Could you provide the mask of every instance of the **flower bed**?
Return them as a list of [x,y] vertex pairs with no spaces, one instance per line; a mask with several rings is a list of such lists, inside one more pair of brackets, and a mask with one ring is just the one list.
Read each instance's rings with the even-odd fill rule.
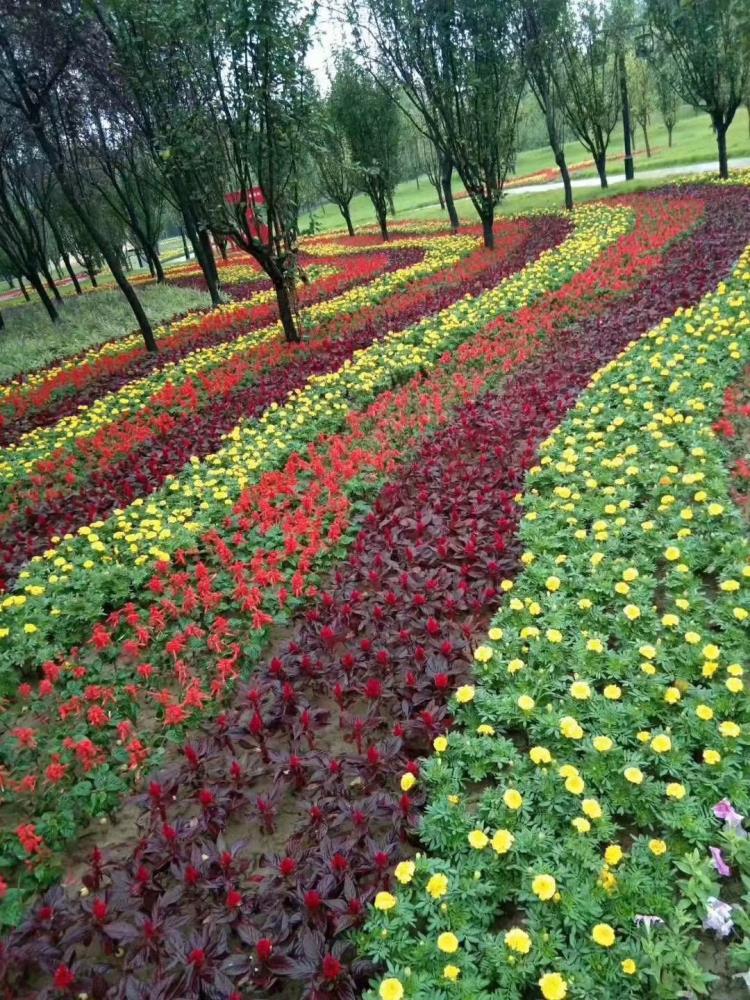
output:
[[[540,301],[537,319],[529,308],[522,326],[498,323],[448,357],[428,375],[429,400],[441,401],[451,380],[472,370],[477,394],[534,351],[539,319],[559,305],[563,322],[593,313],[598,315],[568,347],[569,368],[565,368],[565,335],[545,326],[555,339],[539,364],[526,364],[505,391],[462,410],[456,422],[426,444],[417,462],[384,492],[348,566],[338,574],[281,655],[271,661],[240,707],[215,724],[210,741],[198,741],[152,785],[143,805],[150,831],[136,857],[115,868],[98,856],[86,878],[92,894],[77,905],[57,894],[49,898],[55,914],[41,908],[11,944],[14,957],[8,984],[34,952],[34,933],[51,946],[44,959],[50,975],[70,975],[77,991],[93,987],[89,962],[59,949],[60,932],[96,941],[97,958],[118,968],[118,988],[136,990],[141,959],[152,969],[155,955],[182,954],[182,968],[163,975],[166,987],[183,991],[214,988],[223,995],[247,985],[261,991],[286,978],[344,997],[351,975],[341,935],[360,918],[363,900],[379,887],[387,891],[399,831],[407,831],[420,797],[419,769],[413,759],[441,729],[452,688],[468,664],[471,637],[498,601],[497,585],[513,564],[514,480],[533,459],[535,435],[544,435],[574,401],[577,386],[634,331],[621,329],[605,343],[601,325],[611,326],[623,296],[657,311],[670,304],[670,284],[678,299],[691,296],[685,264],[699,255],[697,239],[670,270],[659,270],[658,243],[645,225],[640,260],[628,259],[612,277],[611,290],[574,281],[568,303],[559,295]],[[230,933],[185,935],[144,952],[141,929],[158,890],[170,894],[159,921],[199,912]],[[249,847],[232,849],[231,842],[248,823],[257,824],[275,858],[265,858],[255,882],[256,862]],[[731,246],[720,257],[717,239],[704,231],[714,269],[725,269]],[[304,822],[296,832],[282,823],[290,796]],[[508,524],[495,524],[492,553],[482,541],[499,510]],[[646,277],[652,269],[666,285],[657,302]],[[403,397],[394,400],[399,421],[410,411]],[[678,221],[662,238],[662,247],[681,232]],[[105,941],[115,941],[125,953],[117,959]],[[551,368],[562,360],[562,376],[551,382]],[[118,929],[124,924],[139,930],[135,937]],[[217,848],[219,834],[229,837],[227,848]]]

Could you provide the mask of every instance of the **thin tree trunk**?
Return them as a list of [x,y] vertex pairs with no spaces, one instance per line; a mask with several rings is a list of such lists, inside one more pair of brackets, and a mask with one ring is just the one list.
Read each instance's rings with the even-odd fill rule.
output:
[[459,220],[454,203],[452,191],[452,184],[453,164],[449,156],[444,156],[441,161],[441,182],[445,204],[449,217],[450,225],[453,232],[457,232],[459,228]]
[[485,206],[484,210],[481,215],[482,226],[483,232],[484,246],[489,249],[494,249],[494,233],[493,229],[494,215],[494,206],[490,205],[489,207]]
[[18,279],[20,289],[24,296],[26,302],[30,301],[30,296],[21,276],[19,276]]
[[92,262],[89,258],[85,260],[84,265],[90,280],[91,284],[94,289],[98,287],[95,270]]
[[289,288],[282,275],[272,275],[271,278],[276,295],[280,319],[283,327],[285,340],[289,343],[299,343],[301,339],[296,323]]
[[198,231],[198,237],[202,255],[203,255],[202,265],[208,284],[213,306],[221,303],[219,280],[209,234],[205,228]]
[[63,276],[60,266],[59,260],[54,261],[54,266],[57,277],[58,280],[62,280]]
[[220,240],[218,244],[222,259],[226,261],[228,260],[227,247],[227,240]]
[[13,275],[9,275],[5,278],[8,283],[10,289],[11,289],[15,288]]
[[32,286],[37,293],[51,321],[55,323],[59,320],[59,315],[42,282],[37,272],[30,272],[27,276]]
[[48,266],[45,263],[41,269],[48,287],[51,292],[56,303],[63,304],[63,300],[58,288],[49,270]]
[[114,255],[105,253],[105,259],[109,256],[107,262],[116,282],[129,304],[135,316],[144,339],[145,345],[148,351],[154,353],[158,352],[158,348],[150,322],[140,301],[133,287],[125,276],[119,262]]
[[165,275],[159,254],[158,249],[153,249],[151,252],[151,259],[156,276],[157,283],[161,284],[165,282]]
[[385,207],[381,209],[376,206],[376,213],[382,239],[385,241],[389,241],[389,235],[387,227],[387,219]]
[[62,257],[65,267],[70,277],[76,293],[76,295],[82,295],[82,290],[74,268],[72,266],[69,255],[65,252],[63,252]]
[[5,328],[5,324],[2,312],[0,312],[0,332],[2,332]]
[[644,140],[646,151],[647,158],[651,158],[651,151],[647,129],[646,124],[642,125],[642,129],[644,136]]
[[569,211],[573,209],[573,192],[570,174],[567,165],[564,150],[561,148],[556,154],[556,162],[560,172],[564,190],[565,208]]
[[608,188],[608,184],[606,172],[606,153],[595,155],[595,162],[601,186],[604,189]]
[[[617,57],[624,139],[624,148],[625,156],[624,161],[625,177],[627,181],[633,180],[635,175],[633,151],[635,131],[632,125],[627,80],[627,74],[624,51],[620,50]],[[607,186],[606,181],[602,183],[602,188]]]
[[668,136],[668,147],[672,149],[673,134],[673,130],[674,126],[667,126]]
[[150,277],[155,277],[155,270],[152,258],[150,254],[147,254],[146,258],[148,266]]
[[339,207],[342,215],[346,223],[347,229],[349,236],[354,236],[355,232],[352,221],[349,205],[342,203]]
[[715,125],[716,131],[719,160],[719,174],[722,179],[728,179],[729,175],[726,136],[727,126],[722,123]]
[[393,192],[389,190],[387,194],[388,206],[391,214],[395,216],[396,212],[393,196]]
[[439,204],[441,211],[445,211],[445,201],[441,184],[439,179],[433,183],[438,196]]
[[188,244],[186,238],[184,229],[180,226],[180,235],[182,242],[183,248],[183,252],[186,260],[190,260],[190,253]]

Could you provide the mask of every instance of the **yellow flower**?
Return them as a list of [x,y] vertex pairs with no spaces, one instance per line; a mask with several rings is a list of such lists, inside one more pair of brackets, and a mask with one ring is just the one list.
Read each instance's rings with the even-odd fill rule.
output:
[[563,736],[567,738],[577,740],[583,737],[583,730],[579,723],[573,717],[565,716],[560,721],[560,730]]
[[523,804],[523,797],[517,789],[511,788],[505,791],[503,798],[505,805],[510,809],[514,811],[519,810]]
[[611,844],[605,849],[604,856],[606,863],[611,866],[617,866],[622,860],[624,855],[621,847],[617,844]]
[[599,639],[593,638],[587,641],[586,647],[587,651],[597,653],[602,653],[604,649],[603,643]]
[[379,988],[379,997],[383,1000],[402,1000],[404,993],[403,986],[399,980],[395,978],[387,978],[382,981]]
[[538,981],[544,1000],[565,1000],[568,994],[567,985],[566,981],[560,973],[545,973]]
[[557,890],[557,886],[555,878],[548,874],[542,874],[535,876],[532,882],[532,890],[537,897],[544,901],[552,899]]
[[672,745],[670,737],[664,734],[658,734],[651,742],[651,748],[657,753],[665,753],[671,750]]
[[398,882],[405,885],[411,882],[415,873],[415,863],[411,861],[402,861],[394,868],[394,875]]
[[489,661],[493,655],[493,651],[491,647],[484,645],[479,645],[474,651],[474,658],[479,662],[483,663]]
[[593,941],[602,947],[609,948],[615,943],[615,932],[611,925],[605,923],[601,923],[594,926],[591,935]]
[[620,700],[622,693],[622,689],[618,685],[612,684],[608,684],[603,691],[604,697],[610,700]]
[[441,873],[436,873],[431,876],[426,885],[426,891],[432,898],[436,900],[447,894],[449,885],[447,877]]
[[553,593],[560,589],[561,583],[560,579],[556,576],[552,575],[547,578],[546,583],[546,587],[549,592]]
[[639,652],[643,657],[647,659],[651,659],[655,658],[656,654],[656,650],[654,646],[649,644],[645,644],[639,648]]
[[407,772],[402,775],[400,782],[401,791],[408,792],[416,783],[417,779],[411,772]]
[[513,927],[504,935],[504,941],[507,947],[512,950],[524,955],[528,954],[531,949],[532,943],[530,936],[522,928]]
[[546,637],[550,643],[557,644],[561,642],[563,637],[561,632],[557,629],[551,628],[546,631]]
[[485,723],[479,725],[476,730],[477,734],[481,735],[494,736],[495,734],[495,729],[490,725]]
[[666,795],[671,798],[678,800],[680,800],[685,797],[686,791],[685,786],[678,782],[669,782],[666,787]]
[[741,733],[741,729],[739,725],[732,721],[724,721],[719,724],[719,730],[721,735],[727,738],[735,738],[739,737]]
[[704,704],[700,704],[695,708],[695,713],[698,718],[704,721],[710,721],[714,716],[714,710],[709,706]]
[[530,695],[522,694],[517,700],[518,707],[523,711],[527,712],[533,710],[535,703],[534,699]]
[[712,766],[718,764],[721,760],[721,754],[714,749],[706,748],[703,752],[703,760],[707,765]]
[[37,633],[38,629],[36,625],[32,623],[26,623],[23,629],[26,634],[32,634]]
[[718,660],[720,653],[720,649],[714,644],[708,644],[704,646],[702,652],[705,659],[710,660]]
[[633,567],[627,567],[623,572],[622,576],[624,580],[628,582],[632,582],[637,579],[639,575],[638,570]]
[[627,767],[624,772],[624,776],[628,782],[639,785],[644,781],[644,773],[638,767]]
[[477,850],[481,850],[485,848],[489,841],[488,835],[479,829],[471,831],[468,835],[468,841],[471,847]]
[[743,691],[744,687],[743,681],[737,677],[729,677],[725,682],[725,686],[730,693],[737,694]]
[[492,849],[499,855],[507,853],[511,848],[515,839],[512,833],[506,829],[499,829],[492,838],[491,843]]
[[499,642],[503,637],[503,630],[498,627],[491,627],[488,632],[488,636],[491,641]]
[[588,700],[591,696],[591,688],[585,681],[575,681],[570,687],[570,693],[573,698],[577,700]]
[[437,939],[437,945],[438,949],[445,953],[451,954],[456,952],[459,947],[459,941],[455,934],[451,932],[442,932]]
[[680,701],[682,696],[680,690],[675,686],[671,686],[665,691],[664,700],[667,704],[673,705]]
[[628,958],[621,961],[621,966],[622,972],[626,975],[634,975],[637,970],[637,966],[635,962],[632,958]]
[[666,627],[677,627],[679,624],[679,616],[671,613],[668,613],[663,615],[661,620],[663,625]]
[[529,751],[529,756],[533,763],[537,765],[548,764],[552,762],[552,756],[550,752],[546,747],[536,746]]
[[695,645],[699,643],[701,639],[701,637],[699,633],[692,631],[686,632],[684,637],[687,644]]
[[446,737],[441,735],[436,737],[433,741],[433,746],[434,750],[438,753],[443,753],[448,747],[448,741]]
[[584,834],[589,832],[591,828],[591,825],[589,821],[583,817],[576,817],[571,822],[571,823],[579,833]]
[[675,546],[669,546],[664,552],[665,558],[669,561],[675,561],[679,559],[681,554],[680,549]]
[[610,737],[602,735],[593,738],[592,742],[594,747],[598,752],[603,753],[607,752],[613,747],[613,742]]
[[374,903],[375,908],[381,911],[386,912],[396,907],[397,903],[397,899],[390,893],[385,891],[381,891],[377,893]]
[[667,852],[667,843],[662,839],[651,839],[648,845],[649,849],[653,855],[660,856]]
[[579,774],[572,774],[565,780],[565,787],[568,792],[574,795],[579,795],[583,793],[585,786],[583,779],[581,778]]
[[599,819],[602,815],[602,810],[598,801],[594,799],[584,799],[581,807],[583,812],[591,819]]
[[623,613],[630,621],[634,621],[641,617],[641,613],[640,609],[637,605],[631,604],[627,604],[623,609]]
[[507,667],[507,673],[513,674],[523,669],[524,665],[523,661],[517,658],[509,660]]
[[459,967],[451,964],[445,964],[443,971],[443,977],[451,982],[455,982],[458,980],[461,971]]
[[464,704],[473,700],[475,696],[475,687],[472,685],[462,685],[456,690],[455,697],[459,703]]

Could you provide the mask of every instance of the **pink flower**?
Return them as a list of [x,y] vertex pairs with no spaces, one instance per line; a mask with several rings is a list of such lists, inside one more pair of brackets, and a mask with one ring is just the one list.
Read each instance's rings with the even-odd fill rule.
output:
[[715,847],[711,847],[709,848],[713,863],[719,875],[726,877],[730,877],[732,873],[731,868],[727,865],[719,848]]

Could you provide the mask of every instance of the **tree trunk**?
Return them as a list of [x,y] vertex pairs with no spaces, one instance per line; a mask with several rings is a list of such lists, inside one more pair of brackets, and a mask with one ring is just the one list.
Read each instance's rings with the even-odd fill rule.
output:
[[393,196],[393,192],[389,190],[387,194],[388,206],[391,214],[395,216],[396,212]]
[[559,168],[564,189],[565,208],[569,211],[573,209],[573,190],[569,170],[567,166],[564,150],[562,146],[557,152],[555,157],[558,168]]
[[85,268],[89,277],[91,284],[94,289],[98,287],[95,270],[93,266],[93,262],[89,259],[86,259],[84,263]]
[[54,261],[54,266],[57,277],[58,280],[62,280],[63,276],[60,266],[59,260]]
[[155,277],[155,270],[152,258],[150,254],[147,254],[146,258],[150,275],[152,278]]
[[651,158],[651,151],[647,129],[647,125],[643,124],[642,129],[644,136],[644,140],[646,151],[647,158]]
[[227,247],[227,240],[222,240],[218,242],[219,249],[223,260],[228,260]]
[[349,205],[343,203],[339,205],[341,213],[346,223],[348,234],[350,236],[354,236],[355,232],[352,221]]
[[674,126],[667,126],[668,136],[668,147],[672,149],[673,132]]
[[282,276],[271,275],[271,278],[276,295],[280,318],[283,327],[285,340],[289,343],[298,343],[302,340],[295,320],[289,287]]
[[165,276],[159,255],[158,248],[154,248],[151,252],[151,259],[158,284],[163,284],[165,281]]
[[202,268],[209,287],[212,303],[215,306],[221,304],[221,299],[218,275],[209,234],[205,228],[198,230],[198,239],[203,259],[201,262]]
[[606,172],[606,153],[602,153],[594,156],[601,187],[604,189],[608,188],[608,184]]
[[51,292],[56,303],[63,304],[63,299],[51,274],[47,265],[45,263],[42,268],[42,272],[44,275],[47,285]]
[[2,332],[5,328],[5,324],[2,312],[0,312],[0,332]]
[[183,248],[183,252],[186,260],[190,260],[190,256],[189,247],[186,238],[184,229],[180,226],[180,235],[182,242]]
[[481,216],[483,234],[484,246],[489,249],[494,249],[494,233],[493,229],[494,215],[494,206],[485,206]]
[[[617,58],[624,140],[624,148],[625,156],[624,161],[625,177],[627,181],[633,180],[635,175],[633,154],[634,132],[632,127],[627,80],[627,75],[624,51],[619,51]],[[606,180],[602,181],[602,187],[607,187]]]
[[72,266],[69,255],[65,252],[63,252],[62,257],[65,267],[70,277],[76,293],[76,295],[82,295],[82,290],[74,268]]
[[382,239],[385,241],[389,241],[389,235],[387,227],[387,217],[385,208],[381,209],[376,207],[376,213]]
[[37,293],[51,321],[54,323],[58,322],[59,316],[52,301],[49,297],[37,272],[30,272],[27,276],[32,286]]
[[722,179],[728,179],[729,175],[726,136],[727,126],[722,122],[719,124],[715,124],[717,140],[719,160],[719,174]]
[[442,187],[439,179],[433,183],[438,196],[439,204],[441,211],[444,211],[446,207]]
[[22,277],[19,276],[18,279],[20,289],[24,296],[26,302],[30,302],[30,296],[24,284]]
[[135,316],[144,339],[145,346],[148,351],[154,353],[158,352],[158,348],[150,322],[134,289],[125,276],[119,262],[114,254],[105,252],[105,257],[116,282],[129,304]]
[[452,184],[453,164],[449,156],[444,156],[441,161],[441,182],[445,204],[449,217],[450,225],[453,232],[457,232],[459,228],[459,219],[455,207],[452,191]]

